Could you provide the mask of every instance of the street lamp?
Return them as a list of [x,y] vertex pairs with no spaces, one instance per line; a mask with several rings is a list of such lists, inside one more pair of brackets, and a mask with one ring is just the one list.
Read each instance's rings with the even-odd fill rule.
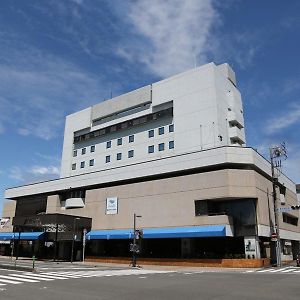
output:
[[71,257],[71,263],[73,263],[73,257],[74,249],[74,245],[76,237],[75,231],[76,227],[76,221],[81,219],[79,217],[75,217],[77,218],[74,218],[73,223],[73,237],[72,242]]
[[133,228],[133,239],[132,256],[132,267],[136,267],[136,259],[137,261],[136,250],[137,247],[136,242],[136,218],[140,218],[143,216],[139,215],[136,215],[138,214],[134,213]]

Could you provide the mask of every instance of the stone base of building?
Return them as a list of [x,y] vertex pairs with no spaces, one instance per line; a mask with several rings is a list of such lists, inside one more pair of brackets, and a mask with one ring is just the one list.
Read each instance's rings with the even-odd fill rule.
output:
[[[270,259],[266,258],[260,259],[177,259],[155,258],[138,258],[138,265],[151,265],[172,266],[195,267],[204,267],[237,268],[258,268],[265,267],[270,265]],[[131,258],[127,257],[88,257],[84,260],[88,262],[108,263],[131,264]]]

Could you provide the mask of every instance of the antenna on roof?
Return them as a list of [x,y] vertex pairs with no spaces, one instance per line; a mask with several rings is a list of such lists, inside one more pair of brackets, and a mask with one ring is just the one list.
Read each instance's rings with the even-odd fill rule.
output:
[[197,58],[195,52],[193,56],[194,58],[194,68],[197,68]]

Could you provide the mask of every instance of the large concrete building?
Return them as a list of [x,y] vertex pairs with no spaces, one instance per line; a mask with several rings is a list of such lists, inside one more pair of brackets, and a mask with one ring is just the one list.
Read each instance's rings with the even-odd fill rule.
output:
[[[6,189],[6,199],[11,200],[4,206],[1,239],[13,244],[14,251],[21,255],[32,254],[69,259],[72,251],[76,259],[80,258],[83,241],[86,232],[86,254],[90,257],[125,257],[130,255],[129,246],[133,237],[133,216],[138,213],[137,227],[143,230],[142,249],[141,256],[151,258],[259,258],[270,257],[271,236],[274,226],[274,207],[270,163],[253,149],[246,146],[242,101],[240,93],[237,88],[235,74],[228,64],[217,65],[210,63],[98,104],[66,117],[60,179]],[[300,229],[298,223],[299,211],[279,213],[279,224],[283,259],[292,259],[299,251]],[[291,206],[297,203],[296,185],[282,173],[276,182],[278,199],[277,205]]]

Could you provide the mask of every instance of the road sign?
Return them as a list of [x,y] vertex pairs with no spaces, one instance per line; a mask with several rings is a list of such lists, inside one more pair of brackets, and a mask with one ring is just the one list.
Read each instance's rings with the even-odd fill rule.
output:
[[275,232],[271,234],[271,241],[276,242],[278,237],[277,232],[276,234]]
[[281,208],[277,208],[277,211],[280,213],[292,211],[292,208],[290,207],[279,207]]

